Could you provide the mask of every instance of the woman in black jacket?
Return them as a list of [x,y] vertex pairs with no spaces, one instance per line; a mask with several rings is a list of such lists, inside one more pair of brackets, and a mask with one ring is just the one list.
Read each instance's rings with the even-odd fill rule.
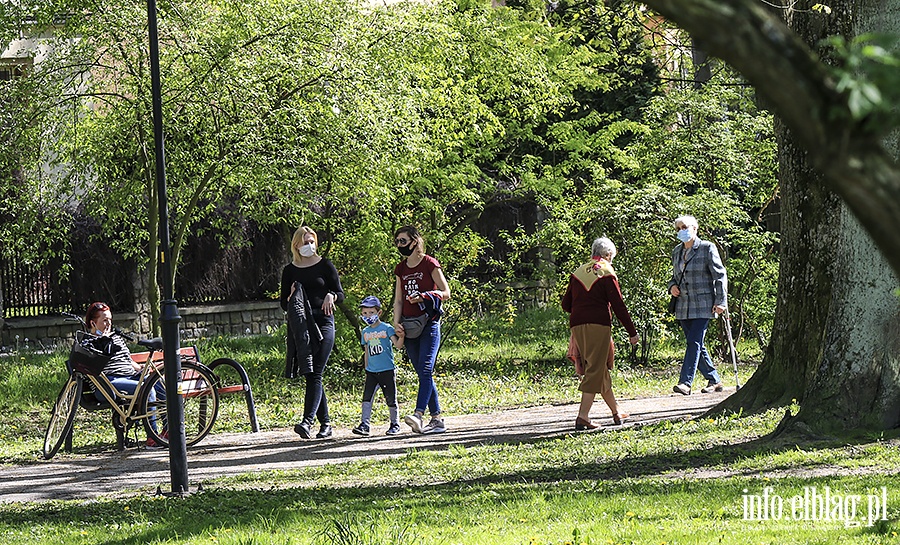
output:
[[[337,271],[331,261],[317,254],[318,241],[316,232],[305,225],[296,230],[292,238],[291,247],[293,261],[284,267],[282,274],[280,300],[282,309],[291,314],[288,330],[288,358],[286,373],[290,379],[300,374],[306,378],[306,389],[302,420],[293,428],[302,438],[310,438],[313,421],[317,417],[321,427],[315,437],[322,438],[330,437],[332,433],[322,378],[335,341],[334,308],[345,298]],[[305,331],[295,331],[300,323],[307,325]],[[321,342],[315,342],[318,336],[315,325],[321,333]],[[308,309],[308,316],[298,316],[303,313],[303,308]],[[294,293],[302,286],[302,293]]]

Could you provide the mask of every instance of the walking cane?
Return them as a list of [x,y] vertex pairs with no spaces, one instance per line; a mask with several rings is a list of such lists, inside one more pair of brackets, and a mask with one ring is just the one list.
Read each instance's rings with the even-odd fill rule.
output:
[[730,318],[727,308],[721,315],[723,319],[725,327],[727,339],[729,344],[735,375],[736,391],[740,389],[740,385],[739,381],[736,351],[733,339]]

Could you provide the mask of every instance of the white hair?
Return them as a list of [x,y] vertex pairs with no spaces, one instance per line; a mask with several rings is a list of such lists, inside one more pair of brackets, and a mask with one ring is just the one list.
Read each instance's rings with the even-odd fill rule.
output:
[[676,218],[673,223],[677,228],[681,224],[687,227],[693,226],[697,230],[699,226],[697,219],[693,216],[689,215],[683,215]]
[[613,258],[617,252],[615,245],[608,237],[601,237],[596,239],[595,239],[592,245],[592,256],[594,257]]

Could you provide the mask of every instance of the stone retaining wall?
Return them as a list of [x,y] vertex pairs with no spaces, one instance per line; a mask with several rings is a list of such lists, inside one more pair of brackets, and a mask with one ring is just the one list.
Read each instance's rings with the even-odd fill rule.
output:
[[178,310],[182,319],[180,325],[183,338],[197,339],[203,337],[211,337],[221,335],[253,335],[266,333],[268,328],[276,328],[285,322],[284,313],[281,309],[278,302],[252,302],[248,303],[197,307],[188,307]]

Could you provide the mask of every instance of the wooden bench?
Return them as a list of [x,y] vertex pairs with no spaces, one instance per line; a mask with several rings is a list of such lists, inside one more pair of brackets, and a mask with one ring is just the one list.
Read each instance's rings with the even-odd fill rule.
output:
[[[216,390],[220,396],[234,394],[243,393],[247,404],[249,418],[252,432],[260,432],[248,374],[244,368],[235,360],[227,358],[218,358],[208,366],[216,381]],[[152,341],[142,341],[143,345],[150,346],[153,350],[141,352],[131,352],[131,360],[139,364],[147,364],[149,360],[153,364],[163,364],[164,356],[161,339]],[[111,409],[110,405],[105,399],[101,400],[96,397],[93,388],[82,393],[79,403],[80,407],[88,411]],[[112,416],[113,427],[116,431],[118,449],[122,450],[126,447],[127,437],[127,430],[119,424],[114,410]],[[178,352],[182,361],[188,361],[202,364],[196,346],[180,347]],[[225,366],[231,368],[237,375],[240,381],[238,384],[223,382],[222,375],[215,373],[215,368]],[[71,451],[71,431],[65,442],[65,451]],[[85,385],[92,385],[89,381],[85,381]]]
[[[163,363],[163,355],[161,343],[158,349],[142,352],[131,352],[131,360],[139,364],[143,364],[147,363],[151,355],[155,356],[152,361],[156,363]],[[195,346],[190,346],[186,347],[180,347],[178,352],[182,361],[190,361],[200,363],[199,353]]]

